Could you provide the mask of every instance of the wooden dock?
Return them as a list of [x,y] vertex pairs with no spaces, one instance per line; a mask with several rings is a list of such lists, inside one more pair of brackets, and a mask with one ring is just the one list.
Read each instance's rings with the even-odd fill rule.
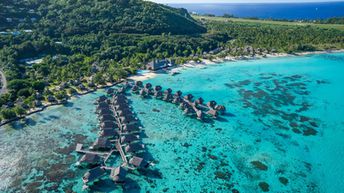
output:
[[124,163],[127,164],[128,164],[128,161],[126,156],[119,141],[117,141],[116,144],[116,148],[119,152]]

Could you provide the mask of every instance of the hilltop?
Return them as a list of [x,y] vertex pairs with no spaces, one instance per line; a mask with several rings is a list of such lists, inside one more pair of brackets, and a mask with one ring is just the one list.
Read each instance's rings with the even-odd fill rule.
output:
[[152,35],[168,33],[181,35],[203,33],[207,30],[194,20],[185,9],[178,9],[155,3],[139,0],[46,0],[28,1],[20,0],[18,1],[1,1],[0,6],[1,10],[5,10],[0,14],[0,20],[1,26],[20,29],[37,29],[45,35],[55,37],[77,35],[102,32],[106,34],[113,33],[123,33],[150,34]]

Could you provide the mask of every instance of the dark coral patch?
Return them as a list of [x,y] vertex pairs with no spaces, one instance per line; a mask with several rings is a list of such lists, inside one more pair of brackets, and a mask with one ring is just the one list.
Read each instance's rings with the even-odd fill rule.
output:
[[287,178],[283,177],[279,177],[279,181],[284,185],[286,185],[290,182],[289,181]]
[[215,174],[215,179],[230,180],[231,176],[231,173],[227,172],[217,171],[213,174]]
[[303,131],[303,135],[306,136],[314,136],[318,133],[317,132],[315,129],[311,128],[308,127],[308,128]]
[[264,171],[268,170],[268,166],[267,166],[261,162],[259,161],[252,161],[251,164],[253,165],[258,169]]
[[265,182],[261,182],[260,181],[259,186],[263,192],[268,192],[270,189],[269,184]]

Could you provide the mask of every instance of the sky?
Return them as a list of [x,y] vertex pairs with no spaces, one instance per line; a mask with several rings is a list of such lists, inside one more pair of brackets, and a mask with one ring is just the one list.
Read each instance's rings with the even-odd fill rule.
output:
[[159,3],[199,3],[262,3],[262,2],[267,3],[271,3],[288,2],[298,3],[303,2],[332,2],[341,1],[339,0],[151,0],[151,1]]

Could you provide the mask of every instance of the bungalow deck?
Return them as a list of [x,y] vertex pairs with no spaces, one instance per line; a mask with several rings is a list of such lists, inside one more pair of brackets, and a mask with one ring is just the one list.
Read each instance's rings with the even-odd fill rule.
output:
[[75,150],[76,152],[84,154],[91,154],[98,155],[104,157],[108,159],[107,157],[108,157],[115,151],[113,150],[109,152],[103,152],[97,151],[85,150],[81,149],[83,148],[83,144],[80,144],[78,143]]

